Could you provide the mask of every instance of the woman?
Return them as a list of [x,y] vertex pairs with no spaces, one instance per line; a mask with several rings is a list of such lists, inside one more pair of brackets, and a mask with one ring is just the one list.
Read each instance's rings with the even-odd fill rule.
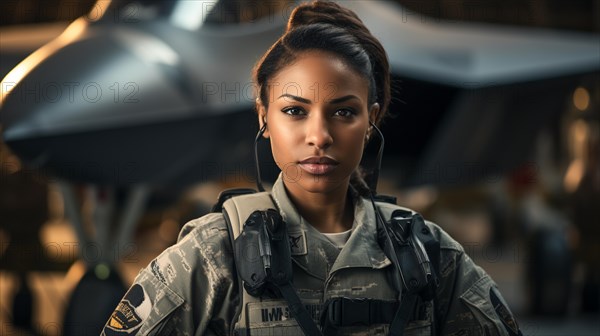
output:
[[[273,156],[282,172],[268,195],[235,197],[225,204],[226,213],[212,213],[188,223],[182,230],[177,244],[166,250],[141,272],[103,329],[106,335],[136,334],[143,335],[277,335],[326,334],[401,335],[518,335],[518,327],[490,277],[470,260],[459,245],[434,224],[421,224],[424,234],[432,233],[439,249],[431,259],[438,280],[429,297],[404,288],[397,272],[402,272],[405,279],[412,270],[398,267],[404,261],[391,254],[381,243],[382,223],[370,198],[369,190],[357,172],[365,145],[386,113],[390,97],[389,65],[384,49],[352,11],[330,2],[315,2],[298,6],[291,15],[286,32],[266,53],[255,68],[254,78],[259,90],[256,104],[262,136],[270,139]],[[253,237],[250,232],[263,215],[282,219],[289,240],[264,239],[260,230]],[[271,264],[272,286],[266,291],[252,287],[255,273],[244,279],[244,271],[257,260]],[[244,247],[244,239],[251,244],[272,243],[270,253],[256,252],[270,259],[253,258]],[[388,214],[400,207],[377,203],[378,212]],[[275,212],[252,212],[276,207]],[[274,270],[280,266],[285,269],[276,275]],[[270,237],[278,235],[273,225]],[[421,217],[403,210],[415,219]]]

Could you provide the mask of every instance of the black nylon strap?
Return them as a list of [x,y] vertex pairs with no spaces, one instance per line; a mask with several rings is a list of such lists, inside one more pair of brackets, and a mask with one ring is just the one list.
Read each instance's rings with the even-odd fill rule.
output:
[[318,327],[308,312],[298,296],[295,289],[291,283],[288,282],[283,284],[277,284],[277,286],[286,302],[287,302],[290,309],[292,315],[296,320],[306,336],[322,336],[322,334]]
[[327,301],[324,308],[324,315],[322,321],[323,327],[333,328],[357,326],[367,326],[375,324],[389,324],[393,319],[398,308],[398,302],[394,301],[386,301],[374,299],[337,297]]
[[410,319],[417,300],[418,294],[414,293],[410,293],[405,295],[402,299],[399,309],[396,312],[394,319],[390,325],[389,336],[403,336],[405,327]]

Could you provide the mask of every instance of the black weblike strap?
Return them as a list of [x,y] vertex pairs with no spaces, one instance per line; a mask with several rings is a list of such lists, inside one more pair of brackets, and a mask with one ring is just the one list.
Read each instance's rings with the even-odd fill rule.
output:
[[403,297],[399,307],[390,326],[389,335],[392,336],[400,336],[404,335],[404,330],[408,322],[412,316],[412,311],[415,305],[417,300],[418,294],[414,293],[406,293]]
[[322,324],[325,332],[330,334],[329,330],[335,330],[340,327],[367,326],[377,324],[389,324],[392,320],[398,309],[398,301],[388,301],[366,298],[359,298],[337,297],[328,300],[325,304],[323,314],[321,318]]
[[305,335],[310,336],[319,336],[323,335],[305,307],[302,303],[294,287],[290,282],[287,282],[282,284],[277,284],[277,288],[279,289],[282,296],[288,304],[292,315],[296,320],[299,325],[303,331]]

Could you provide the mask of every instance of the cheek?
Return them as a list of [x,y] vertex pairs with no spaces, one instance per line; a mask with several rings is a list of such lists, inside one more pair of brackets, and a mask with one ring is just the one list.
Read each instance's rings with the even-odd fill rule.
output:
[[271,146],[272,154],[274,159],[278,166],[284,165],[288,163],[293,161],[291,153],[293,149],[297,144],[295,140],[296,135],[290,129],[282,127],[281,123],[273,122],[269,126],[269,135]]
[[278,165],[283,160],[285,160],[285,152],[284,147],[285,147],[280,140],[276,135],[271,135],[270,140],[272,154],[275,161]]
[[337,135],[335,140],[338,144],[336,152],[344,162],[344,169],[339,172],[345,175],[349,174],[359,165],[363,154],[364,144],[364,137],[366,133],[366,128],[363,133],[362,127],[357,127],[359,128],[341,130]]
[[366,133],[366,129],[361,128],[357,128],[350,131],[343,132],[340,138],[341,142],[345,148],[346,151],[350,153],[354,157],[361,157],[362,155]]

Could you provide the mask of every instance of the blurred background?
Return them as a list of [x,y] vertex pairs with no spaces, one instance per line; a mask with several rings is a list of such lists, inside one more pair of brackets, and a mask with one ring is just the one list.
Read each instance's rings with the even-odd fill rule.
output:
[[[0,3],[0,135],[0,335],[96,335],[140,269],[174,241],[186,221],[207,214],[221,190],[234,187],[255,188],[256,180],[252,151],[257,125],[253,110],[254,88],[250,76],[251,67],[283,31],[294,1],[166,1],[154,0],[126,1],[6,0]],[[339,1],[355,11],[384,45],[390,57],[393,81],[392,116],[384,122],[385,153],[377,191],[398,197],[398,204],[413,208],[448,231],[497,282],[526,335],[600,335],[600,81],[600,2],[591,0],[487,1],[446,0],[400,1]],[[278,173],[265,142],[258,147],[263,180],[268,185]],[[371,144],[365,153],[364,168],[371,169],[378,143]]]

